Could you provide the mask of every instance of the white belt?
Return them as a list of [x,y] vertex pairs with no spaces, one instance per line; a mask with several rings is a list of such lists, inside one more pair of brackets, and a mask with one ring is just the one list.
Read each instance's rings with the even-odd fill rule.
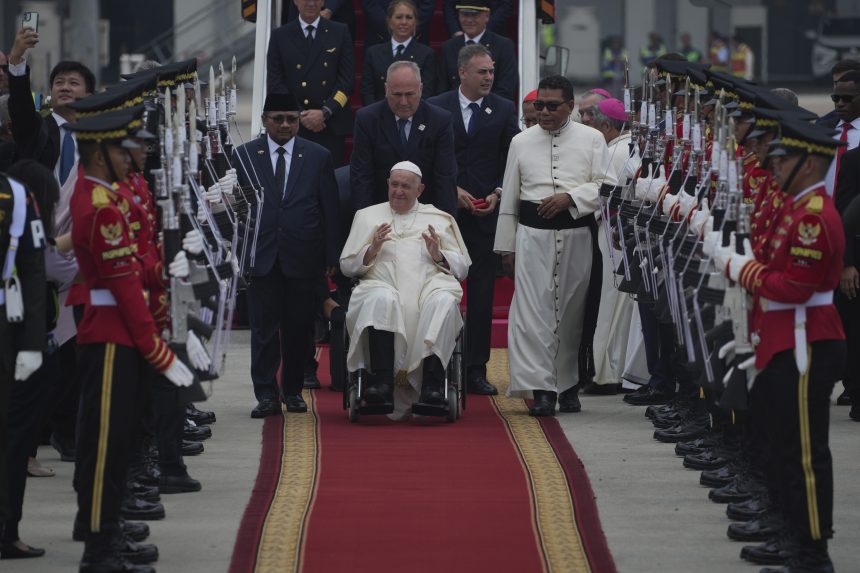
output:
[[782,310],[795,310],[794,334],[795,338],[795,357],[798,370],[801,374],[805,374],[809,366],[808,361],[806,330],[806,308],[811,307],[816,307],[829,305],[833,303],[833,291],[814,293],[805,303],[795,304],[783,303],[762,298],[760,303],[763,310],[767,312]]
[[92,289],[90,292],[90,303],[94,306],[116,306],[117,303],[112,293],[107,289]]

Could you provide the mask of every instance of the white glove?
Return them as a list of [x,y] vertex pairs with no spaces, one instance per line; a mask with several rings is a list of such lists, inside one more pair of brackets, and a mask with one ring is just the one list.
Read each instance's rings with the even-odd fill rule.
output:
[[228,173],[218,181],[218,185],[220,188],[222,194],[233,196],[233,190],[238,181],[237,177]]
[[202,223],[206,222],[207,219],[204,205],[204,201],[198,202],[198,207],[196,215],[198,222]]
[[36,351],[21,351],[17,353],[14,377],[16,381],[23,381],[27,379],[37,370],[41,367],[43,360],[42,352]]
[[724,345],[719,349],[718,354],[719,359],[725,359],[726,356],[735,349],[736,343],[733,339]]
[[654,178],[641,178],[636,181],[635,196],[637,199],[646,200],[652,202],[656,202],[659,198],[663,188],[666,183],[666,179],[662,177],[658,177]]
[[669,216],[673,207],[678,201],[678,195],[667,195],[663,200],[662,205],[663,209],[663,213],[667,216]]
[[221,187],[218,182],[207,189],[203,194],[207,202],[211,205],[221,203],[222,199],[221,194]]
[[728,246],[717,246],[713,255],[715,265],[718,271],[725,272],[725,271],[730,259],[735,255],[735,233],[732,232]]
[[726,373],[724,376],[722,380],[724,388],[725,387],[727,387],[730,380],[734,372],[735,367],[733,365]]
[[193,373],[176,357],[169,368],[164,373],[164,375],[170,382],[179,387],[187,387],[191,385],[194,379]]
[[707,197],[702,202],[701,206],[693,215],[690,221],[690,228],[696,236],[704,236],[703,230],[708,222],[711,218]]
[[678,193],[679,199],[679,207],[680,213],[682,217],[686,217],[690,212],[696,203],[696,197],[685,192],[683,191]]
[[189,359],[193,367],[198,370],[203,371],[208,370],[211,364],[211,360],[202,342],[194,333],[189,331],[187,337],[186,347]]
[[183,237],[182,244],[183,249],[193,255],[199,255],[203,250],[204,246],[203,235],[197,230],[195,229],[190,231]]
[[728,273],[731,280],[737,282],[742,270],[747,263],[755,259],[749,239],[744,239],[744,254],[733,253],[728,265]]
[[707,256],[714,256],[716,249],[721,245],[722,239],[722,231],[710,231],[705,234],[702,249]]
[[175,257],[168,267],[168,272],[172,277],[181,278],[186,278],[190,273],[190,268],[187,257],[184,251],[180,251]]

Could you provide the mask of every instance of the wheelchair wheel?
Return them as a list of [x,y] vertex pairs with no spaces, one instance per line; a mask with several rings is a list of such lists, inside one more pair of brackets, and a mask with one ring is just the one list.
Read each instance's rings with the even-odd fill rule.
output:
[[459,405],[460,407],[459,390],[455,387],[450,385],[448,393],[448,413],[445,420],[449,423],[455,422],[459,416]]
[[349,383],[348,411],[348,418],[350,422],[357,423],[360,419],[360,415],[358,410],[359,406],[359,401],[357,393],[357,385]]

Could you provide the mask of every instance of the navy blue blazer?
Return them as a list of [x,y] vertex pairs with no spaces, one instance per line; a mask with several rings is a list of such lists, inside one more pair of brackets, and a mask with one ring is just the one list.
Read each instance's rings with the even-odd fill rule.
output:
[[[361,0],[362,9],[365,22],[365,33],[364,40],[366,48],[385,41],[390,37],[387,18],[387,10],[391,0]],[[421,44],[429,45],[429,27],[432,21],[435,8],[436,0],[415,0],[415,4],[418,12],[416,32],[416,37]]]
[[402,148],[395,117],[386,100],[382,100],[357,111],[354,132],[354,144],[350,165],[350,176],[352,200],[356,210],[388,200],[387,181],[391,167],[398,162],[408,160],[418,165],[422,172],[425,189],[420,199],[422,203],[429,203],[452,215],[456,215],[456,164],[451,114],[422,100],[413,118],[407,149]]
[[[385,98],[385,79],[388,68],[395,60],[390,40],[368,48],[364,56],[363,67],[360,90],[362,101],[365,106]],[[423,88],[422,97],[426,98],[435,94],[435,58],[433,49],[418,42],[413,38],[398,60],[411,61],[419,66]]]
[[[483,198],[493,192],[496,187],[501,188],[510,144],[513,137],[520,131],[515,107],[511,101],[491,93],[483,98],[480,110],[473,121],[477,121],[472,135],[467,134],[467,129],[463,122],[459,98],[459,89],[455,89],[429,99],[429,103],[451,112],[454,129],[455,151],[457,163],[457,186],[461,187],[477,198]],[[492,216],[476,217],[461,209],[457,217],[461,223],[474,224],[487,233],[494,234],[498,209]]]
[[318,144],[296,137],[284,197],[275,191],[275,178],[268,146],[266,134],[235,149],[233,155],[233,164],[237,169],[240,185],[258,184],[263,190],[263,205],[254,267],[250,276],[266,276],[278,260],[285,276],[298,279],[317,279],[323,275],[326,266],[336,266],[339,259],[338,191],[330,152]]
[[[480,43],[489,49],[493,58],[495,66],[495,77],[492,92],[513,101],[517,99],[518,74],[516,53],[511,40],[488,29],[481,36]],[[437,74],[437,92],[441,94],[457,87],[460,83],[458,69],[457,60],[460,49],[465,46],[465,37],[462,35],[448,40],[443,44],[439,62],[439,70]]]

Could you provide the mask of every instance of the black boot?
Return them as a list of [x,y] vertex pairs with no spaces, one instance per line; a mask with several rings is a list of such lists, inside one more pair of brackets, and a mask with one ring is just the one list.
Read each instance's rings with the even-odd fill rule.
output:
[[555,410],[557,397],[557,393],[552,391],[544,391],[534,390],[534,402],[529,409],[529,415],[537,417],[551,416],[555,416]]
[[122,551],[126,543],[119,531],[107,531],[109,532],[88,533],[85,543],[85,550],[79,568],[79,573],[154,573],[154,568],[144,565],[136,565],[123,558]]
[[578,394],[579,390],[579,386],[577,385],[560,393],[558,397],[559,411],[566,413],[575,413],[581,411],[581,405]]
[[375,329],[371,327],[369,331],[369,350],[371,366],[373,373],[368,382],[362,390],[362,399],[369,404],[381,404],[393,402],[393,389],[394,333]]
[[446,405],[443,388],[445,381],[445,371],[439,358],[435,355],[431,355],[424,359],[423,364],[423,378],[421,392],[419,399],[420,403],[437,406],[442,406]]

